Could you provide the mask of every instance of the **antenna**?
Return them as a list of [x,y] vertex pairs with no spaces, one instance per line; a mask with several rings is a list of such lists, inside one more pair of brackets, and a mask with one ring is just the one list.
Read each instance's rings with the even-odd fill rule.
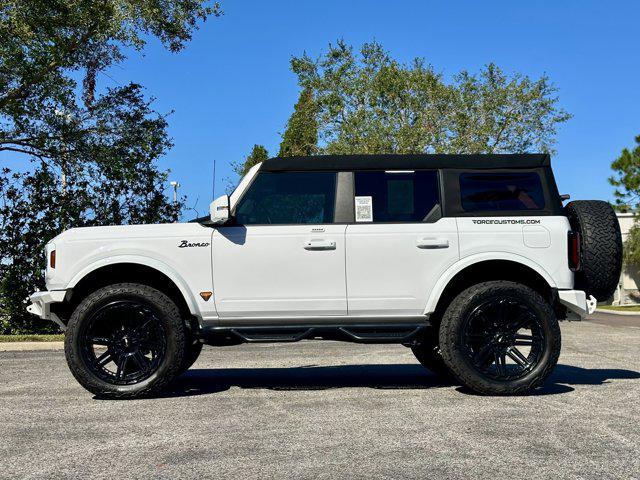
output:
[[216,161],[214,157],[213,162],[213,170],[212,189],[212,199],[213,201],[216,197],[215,196],[215,190],[216,170]]

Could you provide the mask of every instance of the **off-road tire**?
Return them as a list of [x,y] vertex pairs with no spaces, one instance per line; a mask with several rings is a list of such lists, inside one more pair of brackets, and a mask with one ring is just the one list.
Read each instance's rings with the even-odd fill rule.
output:
[[[161,292],[146,285],[130,283],[108,285],[92,293],[82,300],[72,314],[67,327],[65,338],[65,353],[68,365],[73,375],[82,386],[100,398],[121,399],[129,399],[149,396],[155,394],[164,388],[180,373],[180,369],[183,365],[187,347],[185,326],[177,307],[171,299]],[[78,332],[92,310],[106,304],[123,298],[132,299],[150,304],[160,315],[160,322],[166,338],[166,347],[164,356],[157,370],[148,378],[136,384],[124,385],[111,384],[97,377],[86,365],[81,354],[81,346]]]
[[602,201],[573,201],[566,205],[566,213],[573,230],[580,233],[580,246],[581,254],[579,270],[575,272],[575,289],[584,290],[588,295],[592,295],[599,301],[605,301],[611,297],[617,287],[620,277],[623,256],[621,231],[615,212],[609,203]]
[[443,380],[452,380],[454,377],[442,358],[438,341],[438,335],[437,330],[429,332],[420,339],[420,343],[411,347],[412,352],[421,365]]
[[[526,393],[541,385],[551,373],[557,363],[561,347],[561,333],[554,311],[541,295],[527,286],[509,281],[490,281],[473,286],[460,293],[447,308],[442,318],[439,337],[442,357],[445,363],[460,382],[475,392],[486,395],[514,395]],[[463,352],[462,343],[462,330],[465,319],[477,306],[488,300],[507,296],[518,300],[534,310],[541,322],[545,333],[544,344],[544,351],[537,366],[521,378],[514,380],[494,380],[484,375],[474,367]]]
[[187,334],[187,345],[184,358],[183,363],[180,370],[180,374],[185,372],[196,362],[199,357],[203,347],[203,344],[194,336],[191,334]]

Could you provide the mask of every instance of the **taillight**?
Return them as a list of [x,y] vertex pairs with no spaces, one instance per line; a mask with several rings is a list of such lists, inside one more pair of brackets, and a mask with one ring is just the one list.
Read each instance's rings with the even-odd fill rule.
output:
[[50,268],[55,269],[56,265],[56,250],[51,250],[50,254],[49,263]]
[[568,258],[569,268],[573,271],[580,270],[580,232],[570,231],[568,233]]

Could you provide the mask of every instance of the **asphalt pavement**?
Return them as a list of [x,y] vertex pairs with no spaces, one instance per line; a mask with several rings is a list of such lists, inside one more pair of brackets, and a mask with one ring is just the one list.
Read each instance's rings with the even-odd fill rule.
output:
[[455,385],[442,384],[415,361],[409,349],[400,346],[318,342],[248,345],[220,348],[206,347],[197,363],[160,398],[129,401],[98,400],[80,387],[69,373],[61,351],[0,352],[0,478],[212,478],[221,479],[286,478],[400,478],[433,479],[490,478],[563,479],[640,478],[640,319],[604,314],[588,322],[562,323],[563,349],[559,364],[549,381],[532,395],[519,397],[481,397]]

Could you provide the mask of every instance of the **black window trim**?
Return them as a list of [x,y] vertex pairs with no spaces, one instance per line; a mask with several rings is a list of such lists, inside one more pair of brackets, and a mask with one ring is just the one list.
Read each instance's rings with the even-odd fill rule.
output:
[[355,190],[355,176],[354,172],[341,171],[337,173],[336,192],[334,212],[334,224],[342,225],[343,224],[350,224],[355,222],[355,206],[354,202]]
[[[353,207],[350,213],[345,213],[347,204],[354,205],[355,199],[355,173],[361,171],[384,171],[390,169],[362,170],[298,170],[266,171],[258,170],[236,203],[232,212],[233,220],[224,226],[243,226],[235,221],[235,210],[249,190],[260,173],[285,173],[289,172],[322,173],[332,172],[336,174],[333,223],[305,224],[249,224],[249,226],[273,226],[354,225],[410,224],[435,223],[442,218],[461,217],[500,217],[511,216],[515,217],[558,216],[564,215],[562,203],[559,197],[555,180],[551,168],[547,166],[527,168],[494,168],[488,169],[468,168],[440,168],[436,169],[415,168],[410,170],[419,171],[425,170],[437,172],[439,209],[439,215],[429,221],[413,222],[401,221],[373,222],[355,222],[355,213]],[[545,208],[541,210],[489,211],[478,211],[468,212],[462,209],[461,204],[459,178],[459,173],[484,173],[493,172],[500,173],[529,172],[537,172],[540,176],[545,202]]]

